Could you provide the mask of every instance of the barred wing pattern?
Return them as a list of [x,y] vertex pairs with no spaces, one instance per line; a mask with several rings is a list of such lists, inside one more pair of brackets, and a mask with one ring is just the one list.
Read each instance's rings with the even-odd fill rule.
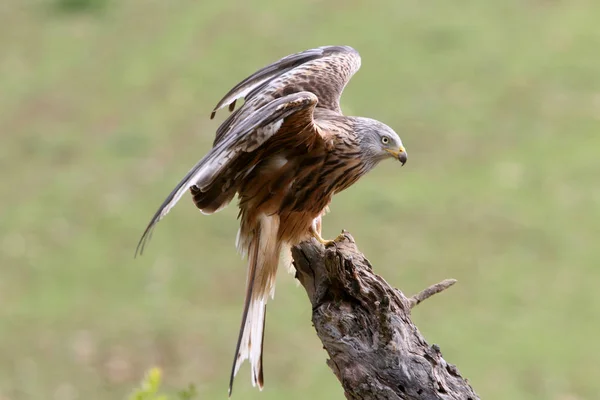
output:
[[317,102],[316,96],[311,93],[301,92],[276,99],[265,105],[248,117],[232,127],[231,134],[224,140],[215,145],[208,154],[199,161],[186,175],[171,192],[158,209],[147,226],[136,248],[136,254],[142,254],[156,224],[170,211],[191,186],[202,190],[207,187],[243,152],[252,152],[276,133],[277,129],[272,129],[282,120],[293,114],[309,109],[312,118],[312,110]]
[[244,98],[251,107],[243,107],[230,117],[219,129],[217,135],[217,140],[235,120],[241,119],[257,106],[275,97],[295,92],[306,91],[314,93],[319,99],[318,107],[325,108],[340,113],[339,100],[344,89],[351,78],[358,70],[361,64],[360,56],[357,51],[348,46],[325,46],[308,50],[285,57],[280,60],[261,69],[245,79],[229,91],[216,105],[211,115],[211,120],[215,115],[217,110],[229,106],[230,111],[234,110],[237,100]]

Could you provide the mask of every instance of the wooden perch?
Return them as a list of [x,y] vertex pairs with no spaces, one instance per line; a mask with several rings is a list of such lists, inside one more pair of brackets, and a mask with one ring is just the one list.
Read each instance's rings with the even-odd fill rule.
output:
[[430,346],[410,319],[411,309],[419,303],[451,286],[456,280],[446,280],[430,287],[410,298],[391,286],[381,277],[373,273],[370,263],[357,248],[353,238],[347,232],[343,232],[332,247],[325,248],[315,240],[304,242],[292,249],[297,278],[306,290],[313,307],[312,321],[319,337],[330,358],[327,362],[343,386],[347,399],[452,399],[471,400],[480,399],[455,366],[445,361],[437,345]]

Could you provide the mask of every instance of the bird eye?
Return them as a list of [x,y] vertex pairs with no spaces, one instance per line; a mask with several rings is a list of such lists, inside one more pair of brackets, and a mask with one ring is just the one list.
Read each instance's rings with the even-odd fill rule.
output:
[[389,142],[389,138],[387,136],[383,136],[381,139],[381,142],[384,144],[388,144]]

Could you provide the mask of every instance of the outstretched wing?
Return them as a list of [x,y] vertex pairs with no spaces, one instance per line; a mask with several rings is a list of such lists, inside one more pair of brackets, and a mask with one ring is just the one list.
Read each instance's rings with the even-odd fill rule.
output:
[[318,100],[314,93],[300,92],[273,99],[255,110],[244,119],[231,126],[228,136],[214,146],[209,153],[192,168],[165,199],[148,224],[136,248],[136,255],[142,253],[154,227],[171,209],[190,188],[194,186],[201,191],[206,188],[225,170],[234,162],[241,153],[254,151],[277,132],[286,118],[293,117],[300,130],[308,125],[313,125],[313,112]]
[[210,152],[192,168],[173,190],[155,213],[143,234],[136,249],[136,255],[142,252],[156,223],[165,216],[187,191],[194,186],[201,191],[206,187],[243,152],[252,152],[276,133],[282,125],[284,119],[294,115],[294,119],[305,124],[312,124],[314,107],[324,108],[341,114],[339,99],[348,81],[360,67],[361,61],[358,52],[349,46],[324,46],[291,55],[261,69],[234,87],[217,105],[211,115],[211,119],[217,110],[226,106],[233,112],[237,100],[244,97],[245,103],[231,114],[218,128],[213,146]]
[[317,107],[327,109],[341,114],[339,102],[342,92],[351,78],[358,70],[361,64],[360,54],[350,46],[325,46],[308,50],[285,57],[280,60],[261,69],[242,81],[227,93],[223,99],[219,101],[212,113],[212,119],[218,109],[229,106],[229,110],[233,112],[237,100],[241,98],[245,99],[243,106],[231,114],[217,130],[215,141],[215,145],[232,132],[239,121],[243,120],[266,104],[276,98],[298,92],[309,92],[315,94],[318,99]]

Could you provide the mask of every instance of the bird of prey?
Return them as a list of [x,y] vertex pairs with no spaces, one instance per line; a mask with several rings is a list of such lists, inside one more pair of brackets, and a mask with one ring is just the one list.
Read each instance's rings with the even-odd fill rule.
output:
[[[228,107],[232,114],[218,127],[212,149],[188,172],[167,197],[151,219],[138,244],[136,254],[142,252],[157,222],[190,190],[196,206],[205,214],[212,214],[222,209],[238,194],[240,226],[236,242],[238,250],[248,258],[245,301],[229,386],[230,396],[234,378],[243,360],[250,359],[252,384],[262,389],[264,383],[262,362],[263,340],[267,299],[274,294],[275,278],[281,254],[290,252],[291,247],[313,237],[326,246],[333,242],[321,238],[321,218],[335,194],[349,187],[384,159],[396,159],[404,166],[408,156],[399,137],[388,125],[370,118],[344,116],[340,108],[340,97],[347,83],[360,67],[361,59],[357,51],[348,46],[324,46],[290,55],[257,71],[232,88],[216,106],[211,115],[211,120],[219,108]],[[244,104],[235,110],[236,102],[244,98]]]

